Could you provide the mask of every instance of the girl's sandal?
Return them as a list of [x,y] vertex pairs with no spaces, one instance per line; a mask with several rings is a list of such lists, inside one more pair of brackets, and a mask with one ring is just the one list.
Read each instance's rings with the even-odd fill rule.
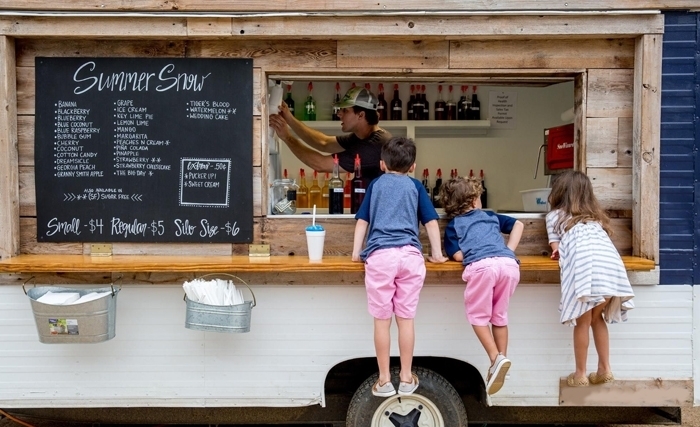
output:
[[571,387],[582,387],[589,386],[589,379],[585,376],[581,378],[575,378],[575,373],[571,373],[567,378],[567,385]]
[[593,373],[589,374],[588,379],[590,383],[595,385],[599,384],[610,383],[614,381],[614,377],[611,371],[606,373],[601,375],[596,374],[598,373]]

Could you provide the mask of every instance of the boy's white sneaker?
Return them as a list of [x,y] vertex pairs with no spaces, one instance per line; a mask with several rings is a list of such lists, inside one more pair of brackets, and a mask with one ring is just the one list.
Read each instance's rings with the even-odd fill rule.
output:
[[381,386],[378,379],[374,385],[373,384],[372,391],[372,395],[379,397],[390,397],[396,394],[396,391],[391,381],[388,381]]
[[497,393],[503,386],[509,369],[511,365],[511,361],[501,354],[499,353],[492,366],[489,368],[487,377],[486,390],[489,395]]

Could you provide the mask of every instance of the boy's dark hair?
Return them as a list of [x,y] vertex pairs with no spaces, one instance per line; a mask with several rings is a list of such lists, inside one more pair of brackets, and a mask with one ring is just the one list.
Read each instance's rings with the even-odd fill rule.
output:
[[405,137],[393,137],[382,146],[381,154],[381,158],[389,170],[401,173],[405,173],[408,172],[415,162],[416,156],[416,147],[414,142],[412,139]]
[[357,114],[361,112],[365,112],[365,118],[368,124],[370,125],[374,125],[378,124],[379,120],[379,118],[378,114],[376,110],[372,110],[356,106],[352,106],[353,111]]
[[440,189],[439,196],[445,210],[446,215],[450,218],[463,214],[473,209],[476,199],[480,197],[483,191],[480,180],[475,177],[469,178],[459,176],[442,184]]

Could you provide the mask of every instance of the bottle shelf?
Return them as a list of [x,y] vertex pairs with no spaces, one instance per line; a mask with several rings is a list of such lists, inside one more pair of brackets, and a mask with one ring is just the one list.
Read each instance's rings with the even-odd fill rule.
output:
[[[422,138],[447,137],[459,137],[480,136],[487,135],[491,125],[490,120],[482,120],[440,121],[430,120],[426,121],[406,120],[400,121],[381,121],[378,125],[395,136],[406,136],[413,139]],[[341,129],[339,121],[308,121],[303,122],[310,127],[318,130],[330,135],[339,135],[344,134]]]

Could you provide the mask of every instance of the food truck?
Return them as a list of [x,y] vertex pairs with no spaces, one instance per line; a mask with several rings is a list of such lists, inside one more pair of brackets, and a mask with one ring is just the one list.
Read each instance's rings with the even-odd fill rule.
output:
[[[698,62],[700,20],[696,2],[690,0],[602,2],[404,2],[304,3],[161,1],[35,2],[0,1],[0,262],[0,409],[21,414],[97,422],[211,422],[239,424],[287,421],[377,427],[412,418],[415,426],[466,426],[468,422],[538,422],[546,412],[550,421],[617,422],[680,421],[679,408],[698,403],[694,374],[698,361],[696,250],[697,209],[694,195],[698,125]],[[483,380],[489,361],[464,317],[461,263],[429,264],[418,310],[414,367],[422,382],[414,395],[381,399],[370,396],[377,369],[361,264],[351,262],[354,215],[328,215],[320,206],[315,219],[327,230],[322,262],[308,262],[305,229],[311,222],[308,207],[276,211],[275,189],[287,169],[288,189],[300,186],[300,169],[312,175],[269,130],[270,93],[282,84],[301,110],[310,95],[316,102],[316,120],[306,123],[330,135],[341,132],[332,110],[336,84],[345,92],[351,85],[384,86],[387,103],[396,89],[406,107],[412,86],[421,88],[431,108],[426,120],[406,115],[378,123],[390,133],[412,137],[418,146],[417,171],[427,170],[429,187],[434,189],[436,172],[485,175],[489,209],[515,216],[526,225],[517,253],[522,279],[511,302],[509,358],[514,362],[502,391],[488,397]],[[550,256],[544,221],[549,180],[561,165],[587,173],[613,223],[613,239],[633,285],[636,305],[627,323],[611,326],[611,357],[616,381],[602,386],[572,389],[565,382],[574,365],[571,329],[558,323],[559,265]],[[183,283],[197,278],[232,276],[249,300],[249,333],[229,333],[185,327],[195,322],[189,302],[183,300]],[[61,314],[42,313],[33,296],[47,290],[108,290],[106,307],[80,313],[80,304]],[[436,120],[432,114],[437,99],[458,101],[462,94],[480,100],[480,115],[469,120]],[[572,124],[573,133],[559,148],[573,148],[573,158],[548,159],[545,132]]]

